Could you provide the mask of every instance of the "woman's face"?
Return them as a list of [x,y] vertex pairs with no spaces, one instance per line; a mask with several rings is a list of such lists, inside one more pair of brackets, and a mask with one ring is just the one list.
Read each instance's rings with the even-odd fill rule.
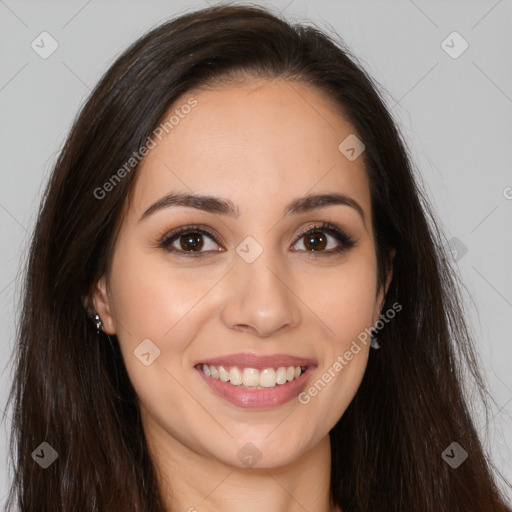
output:
[[[362,156],[354,159],[361,147],[354,145],[353,128],[318,91],[302,84],[279,80],[250,82],[186,94],[172,108],[180,110],[179,122],[153,146],[137,170],[138,174],[114,250],[109,278],[99,280],[94,300],[107,332],[117,334],[129,376],[137,393],[146,435],[162,446],[177,446],[233,466],[253,465],[274,467],[289,463],[324,440],[352,400],[365,371],[370,346],[360,334],[377,322],[384,297],[377,289],[377,267],[371,220],[370,193]],[[192,109],[182,108],[192,96],[198,103]],[[189,226],[184,233],[173,236],[173,231]],[[196,198],[170,199],[182,194]]]

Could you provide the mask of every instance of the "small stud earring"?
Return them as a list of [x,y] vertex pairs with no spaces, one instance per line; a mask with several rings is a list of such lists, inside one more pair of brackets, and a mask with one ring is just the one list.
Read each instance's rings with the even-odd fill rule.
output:
[[380,347],[376,336],[377,330],[372,330],[371,333],[371,343],[370,341],[371,348],[375,349],[379,349]]
[[95,313],[95,314],[91,316],[91,318],[96,327],[97,331],[97,333],[98,335],[101,329],[102,329],[103,323],[98,313]]

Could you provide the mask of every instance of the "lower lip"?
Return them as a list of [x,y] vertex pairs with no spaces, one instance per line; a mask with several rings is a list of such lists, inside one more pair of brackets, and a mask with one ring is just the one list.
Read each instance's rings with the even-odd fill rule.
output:
[[201,364],[197,369],[203,379],[210,387],[217,394],[232,404],[239,407],[249,409],[267,409],[279,406],[284,404],[296,397],[305,388],[308,378],[315,368],[312,366],[308,366],[305,372],[298,378],[281,385],[277,384],[275,387],[264,389],[250,389],[242,388],[212,377],[205,375]]

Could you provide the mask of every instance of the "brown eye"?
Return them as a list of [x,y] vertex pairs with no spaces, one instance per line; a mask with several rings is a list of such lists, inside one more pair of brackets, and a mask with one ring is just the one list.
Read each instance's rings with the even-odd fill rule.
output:
[[327,238],[323,232],[319,231],[314,231],[307,234],[304,238],[304,244],[307,250],[313,251],[322,250],[327,246]]
[[202,239],[203,235],[199,233],[192,233],[179,236],[180,248],[185,251],[200,251],[204,245],[204,241]]
[[[159,243],[159,247],[167,252],[182,256],[198,257],[210,255],[224,250],[219,244],[220,237],[214,232],[198,226],[185,226],[172,231],[164,236]],[[304,252],[310,255],[318,256],[338,254],[353,247],[357,244],[349,235],[330,223],[323,223],[322,225],[313,227],[303,231],[299,236],[295,245],[302,241],[304,248],[300,249],[293,249],[294,252]]]
[[190,226],[185,226],[169,233],[160,241],[159,246],[166,251],[186,256],[201,256],[207,253],[219,252],[223,249],[218,248],[217,237],[214,233],[198,227]]
[[[308,230],[305,230],[300,233],[298,243],[302,241],[304,247],[304,251],[316,256],[326,255],[330,255],[343,252],[355,246],[356,242],[347,234],[335,226],[329,223],[324,223],[319,226],[314,226]],[[337,246],[330,241],[331,238],[338,242]]]

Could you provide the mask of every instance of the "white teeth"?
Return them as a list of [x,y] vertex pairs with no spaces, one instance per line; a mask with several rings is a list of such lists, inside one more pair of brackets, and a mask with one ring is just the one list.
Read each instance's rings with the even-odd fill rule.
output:
[[282,367],[279,367],[276,373],[276,383],[281,385],[287,382],[286,372],[286,368]]
[[221,366],[219,366],[218,371],[220,380],[225,382],[229,381],[229,373]]
[[243,385],[249,387],[254,387],[259,386],[260,382],[260,378],[259,371],[255,369],[251,368],[245,368],[243,371]]
[[298,366],[280,367],[276,369],[272,368],[266,368],[260,371],[257,369],[247,367],[242,371],[236,366],[225,368],[221,366],[216,367],[212,365],[203,364],[202,369],[204,374],[215,379],[219,379],[224,382],[229,382],[233,385],[258,389],[275,387],[277,385],[282,385],[297,378],[305,371],[305,367]]
[[268,369],[263,369],[260,373],[260,386],[263,387],[274,387],[276,384],[276,373],[274,369],[272,368],[266,368]]
[[229,374],[230,379],[229,379],[232,384],[237,385],[243,384],[242,383],[242,375],[240,371],[237,367],[231,367]]

